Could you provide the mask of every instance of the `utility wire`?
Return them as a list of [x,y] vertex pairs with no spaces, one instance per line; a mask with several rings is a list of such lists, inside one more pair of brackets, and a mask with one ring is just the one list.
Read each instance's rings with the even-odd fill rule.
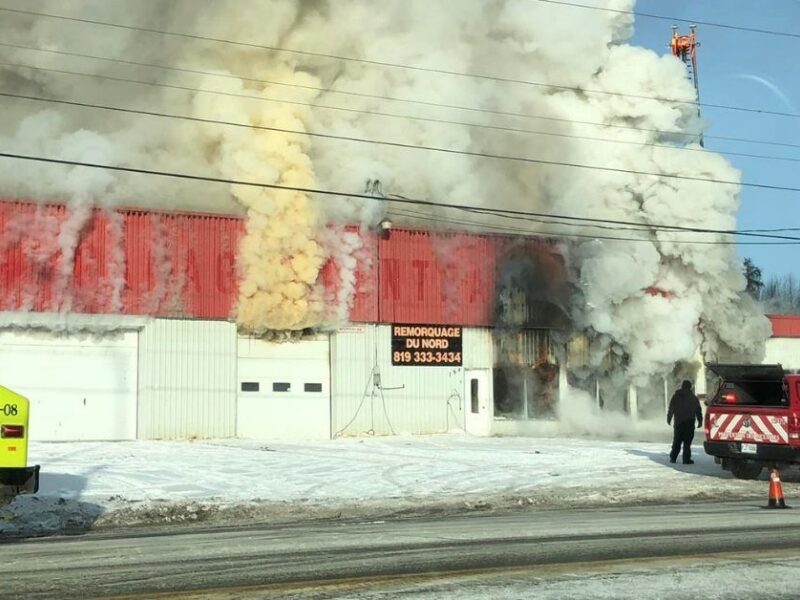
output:
[[[656,224],[644,224],[640,222],[622,220],[579,217],[568,215],[558,215],[501,209],[488,209],[484,207],[458,207],[466,212],[477,214],[485,214],[497,216],[507,216],[516,220],[544,223],[553,223],[571,226],[599,227],[599,224],[625,226],[629,226],[629,230],[640,230],[650,231],[654,230],[672,232],[685,232],[709,234],[752,236],[768,233],[776,239],[800,240],[800,238],[792,236],[773,236],[771,230],[767,229],[760,232],[755,232],[748,230],[725,230],[697,227]],[[439,205],[446,208],[448,205]]]
[[[620,241],[688,245],[745,245],[749,246],[798,245],[800,241],[796,242],[787,241],[781,242],[754,242],[679,240],[662,240],[655,237],[651,238],[635,238],[573,233],[556,232],[526,228],[497,225],[486,225],[476,221],[432,216],[420,212],[407,210],[403,211],[388,211],[387,216],[402,216],[413,219],[465,226],[477,227],[484,231],[491,231],[528,235],[525,237],[534,237],[539,238],[544,237],[612,240]],[[596,227],[589,225],[583,225],[587,227]],[[578,225],[569,225],[575,227]]]
[[560,85],[477,73],[469,73],[437,68],[419,66],[311,51],[285,48],[221,38],[150,28],[57,14],[0,7],[0,11],[6,12],[68,21],[194,40],[200,40],[274,52],[291,54],[398,69],[425,72],[438,75],[444,75],[515,84],[588,94],[612,96],[704,107],[793,118],[800,118],[800,114],[736,106],[706,103],[688,100],[601,90],[586,89],[579,86]]
[[421,145],[323,133],[264,126],[217,120],[151,111],[144,111],[101,105],[93,105],[81,103],[71,103],[91,108],[116,112],[140,114],[155,117],[231,126],[300,136],[365,144],[371,144],[403,149],[432,152],[486,159],[499,160],[558,167],[598,171],[621,174],[649,176],[660,178],[708,183],[718,185],[729,185],[778,191],[800,192],[800,188],[751,182],[740,182],[728,180],[681,175],[677,173],[659,173],[563,161],[559,161],[464,150],[442,147]]
[[[679,231],[689,231],[693,233],[724,234],[730,234],[719,230],[710,231],[687,228],[674,229],[668,226],[654,227],[646,223],[633,224],[625,221],[614,221],[615,225],[607,224],[564,221],[557,218],[548,218],[520,215],[516,215],[514,220],[533,222],[548,225],[561,225],[574,228],[583,228],[616,231],[631,231],[641,233],[651,233],[655,230],[672,232]],[[465,209],[465,211],[478,215],[502,216],[487,212],[482,208]],[[500,227],[513,231],[530,231],[527,229],[523,229],[506,226],[500,226],[492,224],[487,227]],[[384,196],[387,200],[402,199],[408,199],[403,196],[390,194]],[[461,224],[481,226],[487,226],[475,221],[457,221]],[[417,216],[428,217],[427,213],[416,212]],[[771,230],[765,230],[757,233],[767,233]],[[744,230],[735,230],[739,233]],[[415,212],[407,209],[409,213]],[[747,233],[752,232],[747,229]]]
[[[54,50],[22,45],[0,42],[0,47],[4,47],[98,60],[135,66],[167,70],[177,72],[266,84],[369,99],[374,99],[432,107],[472,112],[497,116],[542,120],[599,127],[648,132],[699,139],[700,135],[676,130],[662,130],[615,124],[610,124],[531,114],[511,111],[507,111],[428,101],[376,94],[348,91],[322,87],[254,78],[241,75],[176,67],[167,65],[101,57],[94,55]],[[98,74],[50,69],[28,65],[18,65],[4,62],[4,66],[26,68],[36,70],[49,70],[53,72],[90,77],[104,77]],[[750,140],[754,143],[782,145],[800,148],[800,144],[787,144],[756,140]],[[147,85],[159,86],[157,82],[138,82]],[[733,137],[731,141],[749,141]],[[198,89],[199,92],[213,93],[213,91]],[[138,80],[124,80],[136,84]],[[713,136],[704,136],[708,139],[713,139]],[[366,114],[371,114],[370,111],[362,111]],[[313,107],[321,107],[317,103]]]
[[655,14],[638,11],[633,11],[582,4],[565,0],[532,0],[542,3],[567,6],[576,8],[607,12],[668,21],[684,23],[746,32],[760,34],[794,38],[800,38],[800,34],[766,29],[741,26],[675,17]]
[[[111,58],[88,54],[55,50],[23,45],[0,42],[0,47],[5,47],[122,64],[190,74],[200,75],[280,86],[348,96],[464,111],[497,116],[540,120],[590,126],[605,129],[609,128],[652,133],[662,135],[679,136],[689,139],[699,140],[702,135],[676,130],[664,130],[627,125],[586,121],[564,118],[443,103],[376,94],[350,91],[247,77],[242,75],[176,67],[168,65]],[[315,103],[308,104],[297,102],[297,104],[327,109],[391,117],[421,120],[527,133],[540,133],[545,136],[549,133],[474,123],[422,118],[411,115],[403,115],[322,105]],[[800,144],[736,137],[708,135],[703,134],[703,138],[717,140],[795,148],[800,148]],[[46,71],[76,76],[92,77],[102,79],[111,77],[98,74],[56,69],[11,63],[2,63],[7,67]],[[166,84],[132,79],[112,78],[113,80],[159,87],[170,87]],[[244,97],[271,102],[292,102],[288,101],[258,96],[240,95]],[[200,88],[180,87],[179,89],[201,93],[224,93]]]
[[[69,160],[7,152],[0,152],[0,157],[5,158],[66,166],[90,168],[144,175],[156,176],[186,180],[305,193],[311,195],[317,195],[350,198],[384,202],[389,201],[396,203],[477,212],[517,220],[519,216],[532,217],[547,217],[578,222],[615,223],[623,225],[641,225],[641,223],[628,221],[531,212],[508,209],[488,208],[470,205],[444,203],[429,200],[395,197],[388,200],[383,196],[292,186],[183,173]],[[705,228],[652,224],[652,229],[733,235],[796,241],[800,243],[800,237],[755,233],[744,233],[734,230],[718,230]]]
[[[118,82],[172,89],[197,93],[228,96],[265,102],[304,106],[315,109],[320,109],[384,117],[494,130],[511,133],[535,135],[609,143],[653,147],[685,152],[709,153],[709,149],[684,147],[667,144],[626,140],[543,131],[470,122],[400,114],[327,105],[316,103],[283,99],[190,87],[142,80],[34,66],[16,63],[0,63],[0,67],[27,69],[76,76],[81,76]],[[719,154],[756,159],[796,162],[800,162],[800,158],[727,151],[713,151]],[[1,95],[6,97],[91,107],[97,108],[99,106],[48,98],[4,92]],[[681,134],[695,137],[694,134]],[[754,143],[763,143],[755,140]]]
[[[12,94],[8,94],[0,92],[0,96],[5,96],[55,102],[71,105],[108,110],[116,110],[154,116],[163,116],[173,118],[185,118],[191,120],[244,127],[256,129],[265,129],[273,131],[273,128],[267,128],[240,123],[234,123],[190,117],[173,116],[159,113],[154,113],[146,111],[136,111],[100,105],[94,105],[83,103],[79,103]],[[625,228],[638,231],[651,229],[649,225],[633,223],[633,227]],[[562,224],[566,225],[569,223],[534,218],[530,218],[526,220],[537,222],[546,223]],[[480,208],[469,209],[479,214],[494,214],[494,211],[490,211]],[[588,227],[614,229],[619,231],[620,227],[605,227],[598,225],[583,225]],[[729,234],[734,234],[738,232],[723,232]],[[707,233],[720,233],[716,231],[711,231]]]
[[762,229],[753,229],[739,230],[745,232],[762,232],[766,231],[777,232],[789,232],[800,231],[800,227],[788,227],[784,228]]
[[[785,229],[743,230],[721,230],[682,226],[653,225],[628,221],[605,219],[592,219],[560,215],[538,216],[530,216],[538,213],[524,213],[524,211],[513,211],[513,220],[532,222],[549,225],[561,225],[569,227],[618,231],[632,231],[642,233],[650,233],[654,231],[683,232],[725,235],[750,235],[754,233],[773,233],[786,231]],[[469,208],[464,207],[460,209],[477,215],[504,216],[504,214],[497,214],[504,209]],[[487,227],[502,227],[509,230],[522,232],[530,230],[492,224]],[[482,227],[487,226],[478,222],[464,220],[457,223]],[[409,200],[405,196],[387,195],[386,200]],[[416,212],[417,215],[428,217],[426,213]],[[800,239],[789,236],[787,239]],[[800,227],[792,230],[800,231]],[[410,213],[415,211],[405,209]]]
[[[478,123],[425,117],[326,105],[317,103],[274,98],[256,95],[207,89],[98,74],[34,66],[16,63],[0,63],[0,67],[27,69],[76,76],[80,76],[117,82],[149,86],[203,94],[218,95],[271,103],[282,104],[384,117],[480,128],[514,133],[549,136],[603,142],[653,146],[684,151],[707,152],[707,150],[680,147],[667,144],[643,143],[630,140],[616,140],[608,138],[600,138],[518,128],[489,125]],[[5,97],[17,97],[22,99],[37,100],[61,103],[69,103],[56,99],[4,93]],[[757,155],[743,155],[755,158],[800,161],[800,159]],[[694,134],[680,134],[676,131],[675,134],[698,137]],[[586,123],[603,127],[602,124]],[[562,120],[569,122],[568,118]]]

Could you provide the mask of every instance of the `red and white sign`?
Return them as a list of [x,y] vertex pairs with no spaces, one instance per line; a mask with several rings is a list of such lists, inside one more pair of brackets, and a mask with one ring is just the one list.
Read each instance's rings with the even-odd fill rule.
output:
[[784,444],[788,444],[788,418],[768,415],[733,414],[717,414],[710,417],[710,439],[716,441],[728,441]]

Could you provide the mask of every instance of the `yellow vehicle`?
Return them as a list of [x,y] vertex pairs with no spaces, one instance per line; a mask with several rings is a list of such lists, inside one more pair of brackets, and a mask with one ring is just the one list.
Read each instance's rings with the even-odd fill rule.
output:
[[12,496],[23,493],[37,493],[39,485],[39,465],[28,467],[28,444],[29,400],[19,394],[0,386],[0,498]]

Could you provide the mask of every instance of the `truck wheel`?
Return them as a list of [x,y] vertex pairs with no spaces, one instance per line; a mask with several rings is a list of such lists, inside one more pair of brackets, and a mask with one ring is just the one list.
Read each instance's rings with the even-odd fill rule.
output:
[[761,464],[745,461],[731,461],[731,471],[734,477],[738,479],[752,480],[758,478],[763,468]]

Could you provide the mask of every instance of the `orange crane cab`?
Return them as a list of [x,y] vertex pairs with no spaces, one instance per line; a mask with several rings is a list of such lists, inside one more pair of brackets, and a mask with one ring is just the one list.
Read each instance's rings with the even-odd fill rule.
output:
[[37,493],[39,485],[39,465],[28,467],[28,444],[29,400],[19,394],[0,386],[0,498],[12,496],[23,493]]

